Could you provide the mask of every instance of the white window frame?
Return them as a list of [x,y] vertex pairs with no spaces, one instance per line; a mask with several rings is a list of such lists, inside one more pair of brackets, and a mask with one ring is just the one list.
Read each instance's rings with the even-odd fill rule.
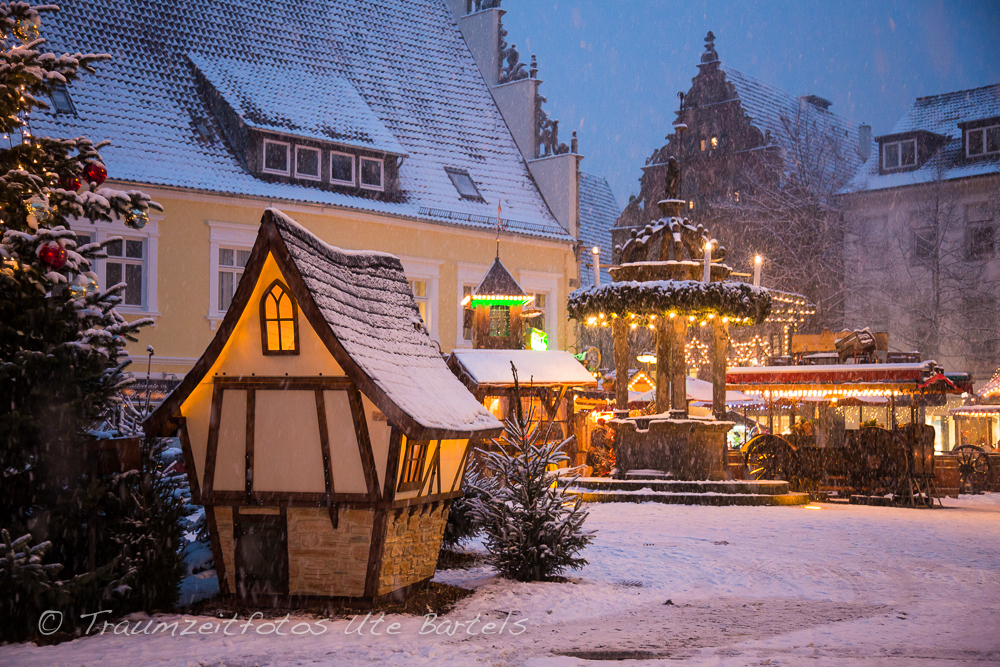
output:
[[[290,143],[264,138],[262,145],[262,169],[263,173],[277,175],[290,176],[291,156]],[[286,153],[286,169],[283,171],[273,169],[269,169],[266,165],[266,161],[267,149],[269,144],[284,146]]]
[[[318,182],[322,180],[322,150],[314,147],[295,145],[295,178],[300,179],[314,181]],[[315,176],[299,172],[299,153],[308,151],[317,154],[317,173]]]
[[[355,186],[358,180],[357,173],[357,160],[355,155],[353,154],[341,151],[329,151],[330,157],[330,183],[334,184]],[[351,158],[351,178],[349,181],[336,179],[333,178],[333,172],[332,168],[333,156],[343,156]]]
[[[546,298],[545,317],[545,331],[548,337],[549,349],[554,350],[558,349],[558,321],[560,316],[557,311],[559,300],[559,289],[560,281],[565,277],[561,274],[520,270],[518,276],[518,282],[527,294],[544,294]],[[528,307],[534,307],[533,303]]]
[[463,296],[463,286],[471,286],[473,291],[478,286],[489,269],[489,265],[457,263],[457,278],[456,282],[457,300],[457,327],[455,348],[466,349],[472,348],[472,340],[464,339],[463,328],[464,307],[461,303]]
[[426,286],[426,304],[427,316],[425,325],[431,337],[440,344],[438,333],[438,318],[440,267],[445,261],[424,258],[406,257],[399,257],[407,279],[423,281]]
[[[375,158],[363,156],[359,156],[358,173],[358,182],[361,189],[377,191],[384,191],[385,177],[384,160],[381,158]],[[369,161],[378,162],[380,169],[380,185],[378,186],[371,185],[363,183],[363,165],[364,161]]]
[[[966,157],[971,158],[977,158],[989,155],[1000,153],[1000,151],[986,151],[986,133],[988,129],[1000,128],[1000,125],[991,125],[965,130],[966,138]],[[974,154],[970,152],[971,142],[971,132],[981,132],[981,144],[982,152]]]
[[[162,314],[158,311],[157,291],[158,277],[158,240],[160,235],[158,226],[165,216],[150,214],[146,226],[140,230],[129,229],[122,221],[107,222],[103,221],[93,223],[72,219],[68,220],[70,229],[77,234],[88,234],[94,242],[102,242],[114,237],[120,237],[124,240],[140,240],[144,242],[143,276],[144,284],[143,305],[139,306],[123,304],[116,306],[116,310],[122,315],[139,315],[156,319]],[[99,287],[103,290],[107,290],[106,265],[108,259],[96,260],[93,270],[97,273]]]
[[238,250],[251,250],[258,234],[258,225],[253,225],[207,220],[206,224],[210,229],[210,237],[209,260],[210,265],[209,280],[209,307],[207,316],[211,329],[215,330],[225,316],[225,312],[219,309],[218,287],[219,277],[219,249],[223,247]]
[[[917,140],[915,139],[909,139],[884,143],[882,149],[882,166],[883,170],[892,171],[905,169],[915,167],[918,161],[917,146]],[[902,155],[901,146],[906,143],[912,143],[914,148],[914,161],[912,164],[902,165]],[[899,160],[897,166],[893,167],[886,166],[886,159],[887,152],[890,147],[895,147]]]

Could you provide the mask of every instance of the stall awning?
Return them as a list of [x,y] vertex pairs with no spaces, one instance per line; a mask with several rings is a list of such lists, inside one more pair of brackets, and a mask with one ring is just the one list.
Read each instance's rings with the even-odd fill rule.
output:
[[505,350],[454,350],[447,363],[460,378],[463,374],[477,387],[508,387],[513,385],[511,363],[517,368],[519,383],[523,386],[549,386],[596,387],[598,383],[591,373],[570,353],[565,351]]
[[953,383],[943,381],[935,382],[922,389],[921,385],[936,376],[933,361],[919,363],[810,365],[733,368],[727,371],[727,386],[750,393],[772,393],[776,395],[815,396],[844,396],[885,395],[895,393],[911,393],[931,390],[952,393],[957,391]]
[[1000,416],[1000,405],[972,405],[953,408],[948,411],[950,416],[961,417],[971,417],[988,418]]

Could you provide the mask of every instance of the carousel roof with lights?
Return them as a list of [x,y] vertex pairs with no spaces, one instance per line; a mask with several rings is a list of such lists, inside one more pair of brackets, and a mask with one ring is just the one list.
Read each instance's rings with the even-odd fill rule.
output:
[[980,390],[977,395],[981,398],[1000,398],[1000,369],[998,369],[991,378]]

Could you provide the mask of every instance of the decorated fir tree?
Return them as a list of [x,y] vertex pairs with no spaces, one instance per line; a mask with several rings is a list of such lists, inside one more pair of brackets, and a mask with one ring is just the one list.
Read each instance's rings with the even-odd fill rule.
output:
[[[8,559],[39,565],[17,570],[25,575],[24,582],[5,571],[4,591],[21,591],[29,596],[17,613],[30,618],[32,603],[55,603],[38,591],[59,591],[62,600],[77,612],[102,608],[117,598],[120,611],[135,605],[132,584],[143,575],[142,563],[162,560],[148,542],[160,538],[149,527],[176,520],[155,508],[172,492],[146,470],[109,479],[86,473],[83,450],[90,430],[128,384],[126,344],[148,320],[127,321],[115,311],[125,284],[99,289],[94,263],[116,239],[79,246],[69,223],[82,227],[94,222],[120,220],[134,229],[146,225],[149,208],[161,209],[143,193],[103,187],[108,174],[98,150],[104,146],[82,137],[73,139],[37,136],[30,131],[32,114],[48,111],[50,101],[107,55],[46,53],[41,36],[41,14],[57,7],[0,2],[0,134],[0,356],[0,526],[14,538],[3,537]],[[179,531],[167,524],[165,531],[171,580],[164,596],[154,592],[150,597],[171,602],[176,593],[175,561],[181,548],[169,542]],[[68,584],[48,586],[44,581],[57,571],[57,561]],[[51,541],[22,553],[30,530],[32,543]]]
[[581,507],[581,501],[566,494],[548,473],[568,457],[560,451],[567,442],[546,441],[547,429],[540,423],[532,425],[533,412],[523,413],[516,368],[512,365],[514,384],[511,411],[505,423],[505,432],[496,443],[498,451],[482,451],[487,471],[498,481],[483,497],[468,499],[474,520],[483,530],[490,561],[502,577],[522,581],[537,581],[550,579],[570,569],[578,569],[588,562],[577,554],[593,539],[594,532],[582,530],[587,514]]
[[6,147],[0,143],[0,468],[6,476],[0,510],[0,525],[15,526],[26,523],[34,506],[48,503],[43,497],[55,494],[78,472],[84,434],[127,381],[125,344],[148,320],[128,322],[115,311],[124,284],[99,290],[93,263],[113,240],[78,247],[69,220],[82,224],[120,219],[137,228],[145,224],[149,208],[160,208],[144,194],[101,187],[108,175],[95,143],[85,138],[68,139],[33,136],[31,129],[31,114],[48,109],[51,97],[109,55],[45,53],[40,35],[40,12],[57,10],[52,6],[30,7],[26,2],[0,5],[2,45],[0,76],[0,127]]

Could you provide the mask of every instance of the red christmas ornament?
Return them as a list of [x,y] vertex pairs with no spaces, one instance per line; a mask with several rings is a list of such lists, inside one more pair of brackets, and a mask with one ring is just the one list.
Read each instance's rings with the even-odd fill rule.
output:
[[68,259],[68,254],[63,246],[55,242],[50,242],[41,248],[38,255],[41,261],[55,269],[60,269],[65,265]]
[[62,179],[61,184],[63,189],[75,192],[79,191],[81,186],[81,182],[79,178],[75,176],[67,176]]
[[89,182],[98,186],[100,186],[107,179],[107,171],[103,164],[92,162],[86,165],[84,169],[84,178]]

